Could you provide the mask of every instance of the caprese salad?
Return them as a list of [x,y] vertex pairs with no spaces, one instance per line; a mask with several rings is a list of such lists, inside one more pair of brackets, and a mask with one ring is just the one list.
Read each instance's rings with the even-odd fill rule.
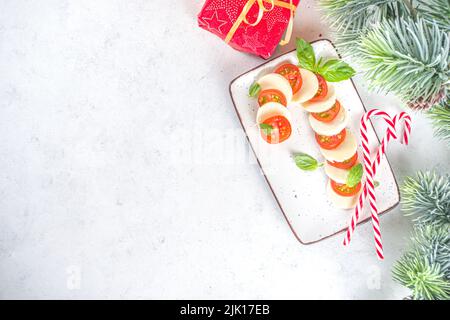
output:
[[301,107],[309,113],[308,119],[325,162],[321,164],[306,154],[298,154],[294,156],[297,166],[304,170],[312,170],[322,166],[328,178],[327,191],[329,197],[336,207],[347,209],[353,208],[356,204],[361,189],[362,165],[358,162],[357,141],[353,133],[348,130],[349,114],[336,96],[336,90],[332,83],[348,79],[354,75],[355,71],[346,63],[340,59],[317,60],[312,46],[302,39],[297,39],[297,48],[298,66],[291,63],[285,63],[277,67],[273,72],[263,76],[250,87],[249,95],[257,99],[259,106],[256,117],[256,121],[263,139],[270,144],[281,143],[289,138],[292,132],[292,116],[287,106]]

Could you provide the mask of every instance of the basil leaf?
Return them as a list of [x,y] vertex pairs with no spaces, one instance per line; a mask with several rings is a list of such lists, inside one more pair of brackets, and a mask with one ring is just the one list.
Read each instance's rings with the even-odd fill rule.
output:
[[298,154],[294,154],[294,160],[298,168],[302,170],[309,171],[313,171],[317,169],[319,167],[323,166],[323,162],[319,164],[317,160],[311,156],[307,154],[303,153],[296,153]]
[[315,73],[318,73],[323,62],[323,57],[319,57],[319,59],[315,65],[314,68],[314,70],[311,70]]
[[297,38],[296,43],[297,59],[298,57],[299,62],[299,66],[303,68],[308,70],[313,71],[315,66],[316,62],[314,51],[311,45],[311,44],[300,38]]
[[259,126],[267,136],[271,134],[273,129],[274,129],[272,125],[267,124],[263,123],[262,122]]
[[359,163],[351,168],[347,177],[346,185],[350,187],[354,187],[355,186],[361,181],[363,173],[363,167],[361,163]]
[[250,86],[248,95],[251,97],[256,97],[259,93],[261,90],[261,86],[256,82],[255,82]]
[[332,82],[336,82],[349,79],[355,74],[355,70],[351,67],[345,62],[341,60],[335,59],[330,59],[323,64],[317,66],[317,72],[324,77],[326,81]]

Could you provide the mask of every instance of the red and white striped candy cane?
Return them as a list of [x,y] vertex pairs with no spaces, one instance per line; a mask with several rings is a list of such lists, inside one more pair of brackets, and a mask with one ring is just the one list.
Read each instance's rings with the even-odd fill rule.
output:
[[[344,240],[344,245],[348,245],[350,241],[363,208],[364,199],[369,195],[369,201],[371,212],[375,243],[377,256],[381,259],[384,258],[378,214],[376,203],[376,199],[374,181],[377,169],[386,151],[386,146],[391,138],[397,139],[397,130],[396,125],[403,119],[405,128],[402,137],[402,143],[408,144],[411,127],[411,119],[409,115],[404,112],[399,113],[392,119],[386,112],[376,109],[372,109],[363,116],[361,120],[360,130],[363,149],[364,165],[364,169],[366,177],[366,181],[363,186],[363,190],[358,199],[358,201]],[[367,131],[367,124],[372,116],[381,116],[388,125],[386,132],[378,149],[374,160],[372,162],[369,147],[369,143]]]
[[401,143],[407,145],[409,144],[409,137],[411,130],[411,118],[406,112],[402,112],[395,116],[394,121],[396,124],[400,121],[402,121],[404,122],[404,126],[403,130]]
[[[372,116],[382,116],[388,124],[388,128],[379,148],[375,159],[381,162],[381,157],[385,150],[385,146],[391,137],[396,137],[395,132],[395,125],[390,117],[386,112],[375,109],[368,111],[361,119],[360,126],[360,132],[363,150],[364,169],[366,177],[373,176],[375,175],[377,168],[375,165],[375,160],[372,165],[369,147],[369,141],[367,131],[367,123]],[[364,205],[364,201],[368,194],[371,196],[371,207],[375,200],[374,199],[375,194],[369,190],[367,181],[363,185],[363,190],[358,199],[357,204],[344,240],[344,245],[348,245],[355,229]],[[372,220],[377,250],[377,253],[382,252],[381,235],[379,231],[379,221],[377,215],[372,215]],[[372,181],[372,187],[373,185],[373,179]]]

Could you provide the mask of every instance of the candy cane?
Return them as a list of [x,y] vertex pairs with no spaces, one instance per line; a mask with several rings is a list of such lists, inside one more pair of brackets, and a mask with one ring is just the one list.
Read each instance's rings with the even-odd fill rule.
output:
[[[348,245],[352,236],[359,218],[359,214],[362,212],[364,199],[369,195],[369,201],[371,212],[372,222],[374,233],[375,244],[377,256],[381,259],[384,259],[383,251],[376,199],[374,181],[377,169],[386,151],[386,146],[391,138],[397,139],[397,130],[396,126],[400,119],[404,121],[404,129],[401,142],[407,145],[409,141],[409,136],[411,129],[411,119],[409,115],[404,112],[396,115],[393,119],[384,111],[373,109],[366,113],[361,119],[360,130],[363,149],[364,165],[364,169],[366,176],[366,182],[364,183],[363,190],[358,199],[357,205],[348,228],[344,241],[344,245]],[[383,138],[374,160],[371,161],[367,131],[367,123],[372,116],[381,116],[388,125],[385,136]]]
[[[360,128],[360,132],[363,150],[364,168],[366,175],[366,177],[375,175],[377,168],[375,162],[371,165],[369,145],[367,130],[367,123],[372,116],[382,116],[389,126],[378,150],[376,157],[377,162],[381,161],[381,154],[385,152],[385,147],[390,138],[395,136],[395,126],[389,115],[383,111],[373,109],[366,113],[361,119]],[[359,219],[359,215],[362,211],[363,207],[363,203],[368,194],[374,197],[374,192],[369,192],[367,183],[364,183],[363,190],[358,199],[357,205],[351,220],[350,226],[347,230],[347,234],[344,240],[344,245],[348,245],[350,241]],[[377,253],[382,251],[381,239],[381,235],[379,231],[379,223],[377,215],[372,215],[372,221],[377,249]],[[373,203],[372,199],[371,206]]]
[[[377,255],[379,259],[383,260],[384,259],[382,243],[381,242],[381,235],[378,216],[378,209],[376,204],[376,200],[374,183],[374,179],[376,171],[376,168],[380,165],[381,159],[385,154],[385,150],[384,149],[386,144],[382,144],[380,148],[382,152],[377,154],[377,156],[372,165],[374,169],[372,169],[373,173],[372,175],[368,175],[367,182],[369,192],[369,198],[371,209],[371,213],[373,225],[376,250]],[[407,145],[409,141],[409,136],[411,129],[411,119],[409,115],[404,112],[399,113],[393,119],[394,135],[390,132],[387,136],[387,142],[389,141],[390,137],[397,138],[395,134],[396,130],[397,130],[396,126],[400,120],[404,120],[404,128],[401,143]]]

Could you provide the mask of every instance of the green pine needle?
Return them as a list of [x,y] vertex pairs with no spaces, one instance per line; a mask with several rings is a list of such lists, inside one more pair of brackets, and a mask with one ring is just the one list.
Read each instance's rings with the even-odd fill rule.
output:
[[359,64],[360,70],[364,72],[371,88],[383,93],[394,93],[410,106],[418,109],[427,108],[438,103],[448,95],[450,72],[449,61],[450,37],[449,39],[450,0],[319,0],[326,18],[331,26],[338,50],[346,57],[354,58]]
[[448,100],[446,102],[434,107],[427,112],[428,117],[432,120],[432,123],[435,130],[435,136],[447,142],[447,146],[450,147],[450,105]]
[[446,226],[436,227],[438,226],[426,226],[424,227],[417,227],[415,233],[412,238],[415,250],[419,252],[421,256],[426,257],[426,258],[430,265],[438,264],[447,281],[450,281],[450,227]]
[[412,238],[413,246],[410,251],[403,255],[399,261],[394,265],[393,274],[394,279],[403,285],[411,289],[413,299],[421,300],[440,299],[450,299],[450,226],[427,226],[425,227],[417,227]]
[[356,30],[361,30],[370,25],[381,21],[386,18],[402,16],[409,13],[409,8],[403,1],[395,0],[320,0],[320,6],[324,9],[326,18],[332,27],[341,31]]
[[426,20],[431,23],[437,23],[440,28],[448,33],[450,30],[450,0],[415,0],[414,4],[418,13]]
[[450,39],[448,34],[444,32],[435,25],[429,25],[422,19],[415,20],[409,18],[405,19],[387,20],[378,24],[369,30],[365,36],[361,38],[359,49],[356,53],[356,57],[372,89],[376,87],[383,93],[392,92],[406,102],[412,103],[416,102],[431,101],[443,91],[446,93],[450,76],[449,57],[448,53],[450,49]]
[[350,57],[355,54],[355,50],[359,45],[360,37],[366,33],[372,26],[386,19],[398,17],[409,16],[409,7],[399,0],[320,0],[320,4],[322,8],[326,19],[332,28],[337,47],[342,54]]
[[416,177],[407,177],[401,189],[403,198],[402,201],[403,209],[406,215],[411,215],[415,216],[415,220],[418,224],[425,225],[450,226],[450,177],[448,174],[440,176],[433,172],[419,172]]
[[427,257],[422,256],[419,251],[415,250],[407,253],[394,265],[393,272],[393,278],[403,285],[412,290],[412,297],[416,300],[446,300],[450,299],[450,283],[445,278],[442,272],[439,264],[430,264],[426,258]]

